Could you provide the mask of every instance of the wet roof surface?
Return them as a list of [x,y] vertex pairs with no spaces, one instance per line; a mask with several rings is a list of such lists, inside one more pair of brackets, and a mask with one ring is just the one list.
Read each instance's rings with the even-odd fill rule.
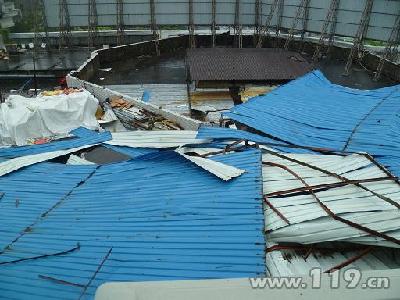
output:
[[[129,58],[119,61],[102,65],[101,69],[113,68],[110,72],[105,72],[99,69],[95,77],[90,81],[102,85],[123,85],[123,89],[135,88],[129,85],[146,84],[185,84],[186,77],[185,72],[185,50],[178,50],[171,54],[162,54],[158,57],[152,56],[147,56],[136,58]],[[354,63],[350,76],[343,76],[344,70],[345,62],[340,60],[326,58],[319,63],[318,68],[334,83],[354,88],[363,89],[372,89],[396,84],[394,82],[383,78],[377,82],[373,81],[373,74],[367,71],[363,68]]]
[[357,152],[362,151],[375,155],[380,163],[388,167],[397,177],[400,173],[400,160],[398,148],[399,135],[398,130],[399,119],[398,108],[400,85],[373,90],[360,90],[352,89],[333,84],[319,71],[314,71],[273,91],[265,96],[256,97],[244,104],[235,107],[228,113],[223,114],[227,117],[274,137],[296,145],[331,149],[337,151]]
[[198,48],[187,50],[187,58],[190,74],[192,80],[221,81],[230,81],[234,80],[243,81],[264,81],[275,80],[284,81],[294,79],[310,71],[312,67],[301,55],[296,52],[275,49],[241,48]]
[[[248,277],[265,273],[264,257],[263,216],[261,201],[262,190],[260,152],[253,150],[241,153],[224,155],[212,159],[244,169],[246,173],[236,179],[226,182],[203,170],[178,154],[170,151],[131,161],[100,166],[73,166],[50,163],[38,164],[0,178],[0,185],[4,194],[0,204],[2,231],[0,236],[1,254],[0,284],[4,298],[59,299],[91,299],[97,287],[106,281],[132,281]],[[51,256],[35,259],[30,258],[46,254]]]

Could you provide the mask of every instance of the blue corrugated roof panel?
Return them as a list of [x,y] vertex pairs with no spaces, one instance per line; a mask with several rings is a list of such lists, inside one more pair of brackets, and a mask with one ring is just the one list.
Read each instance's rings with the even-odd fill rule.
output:
[[93,131],[82,127],[71,131],[73,137],[60,140],[53,141],[45,144],[13,147],[0,148],[0,159],[10,159],[22,156],[37,154],[47,152],[51,152],[60,150],[64,150],[72,148],[80,147],[86,145],[96,144],[111,140],[111,133],[107,131],[101,132]]
[[[3,215],[13,212],[13,217],[24,226],[27,222],[19,218],[36,218],[62,196],[70,187],[70,192],[62,202],[27,231],[0,256],[0,284],[3,297],[13,299],[78,299],[85,286],[91,281],[84,298],[90,300],[99,284],[108,281],[129,281],[249,277],[265,273],[262,200],[261,155],[257,149],[219,156],[212,159],[246,170],[244,175],[226,182],[203,170],[173,151],[150,154],[134,160],[94,167],[70,166],[59,167],[66,171],[54,178],[52,173],[41,176],[42,185],[36,189],[34,184],[26,188],[30,194],[20,193],[20,208],[15,208],[14,196],[7,196],[13,189],[5,191],[7,199],[1,201]],[[52,202],[34,211],[28,210],[24,216],[16,212],[25,205],[29,207],[41,199],[48,189],[55,190]],[[40,164],[3,177],[7,179],[30,181],[30,176],[36,176],[32,169],[47,168],[50,164]],[[1,262],[74,249],[79,241],[80,249],[64,255],[1,265]],[[2,231],[18,235],[5,219],[0,219]],[[112,247],[112,252],[102,265],[103,260]],[[81,178],[88,178],[85,182],[75,185]],[[55,182],[64,182],[58,189]],[[55,281],[49,278],[66,281]]]
[[[0,203],[0,251],[10,243],[25,229],[39,219],[41,214],[54,205],[74,187],[87,177],[94,168],[93,166],[71,167],[61,164],[43,163],[30,166],[19,171],[0,177],[0,193],[4,193]],[[0,262],[2,258],[0,254]]]
[[396,175],[400,175],[399,119],[400,105],[400,85],[373,90],[355,90],[330,83],[320,71],[314,71],[299,79],[291,82],[279,88],[264,96],[255,97],[246,103],[235,107],[229,112],[223,115],[272,136],[297,145],[350,151],[365,151],[377,157],[381,162],[392,170]]

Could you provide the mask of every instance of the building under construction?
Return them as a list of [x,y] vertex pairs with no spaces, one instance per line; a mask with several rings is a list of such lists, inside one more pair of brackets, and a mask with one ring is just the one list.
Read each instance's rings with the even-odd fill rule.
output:
[[[35,8],[42,12],[35,22],[36,31],[13,36],[22,43],[32,43],[33,50],[40,44],[42,57],[75,51],[85,54],[85,61],[77,67],[58,69],[57,76],[66,77],[55,90],[37,90],[36,97],[24,97],[17,91],[11,92],[0,109],[0,298],[9,299],[257,299],[397,299],[400,293],[400,69],[398,48],[400,43],[400,2],[392,0],[307,0],[227,1],[39,0]],[[36,60],[36,52],[32,57],[35,69],[51,70]],[[294,286],[281,280],[295,280]]]

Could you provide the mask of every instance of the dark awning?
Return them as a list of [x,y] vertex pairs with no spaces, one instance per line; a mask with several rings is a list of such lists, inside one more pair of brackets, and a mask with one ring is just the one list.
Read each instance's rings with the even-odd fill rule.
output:
[[278,49],[240,48],[199,48],[197,49],[189,49],[187,52],[187,62],[190,74],[190,79],[197,81],[285,81],[297,78],[312,70],[312,66],[299,54],[295,52]]

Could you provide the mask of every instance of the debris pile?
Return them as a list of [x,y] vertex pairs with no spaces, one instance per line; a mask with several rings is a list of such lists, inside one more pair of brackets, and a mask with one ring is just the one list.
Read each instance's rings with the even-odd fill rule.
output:
[[[0,148],[0,279],[4,297],[21,299],[31,295],[44,299],[58,295],[64,299],[75,299],[93,296],[97,287],[108,281],[136,281],[302,275],[317,267],[328,273],[350,267],[366,270],[400,269],[400,181],[391,172],[395,172],[398,127],[397,118],[396,87],[364,92],[333,86],[317,71],[277,89],[265,96],[254,98],[225,114],[253,131],[203,126],[196,130],[183,130],[176,122],[143,109],[120,97],[100,103],[103,114],[98,109],[99,102],[95,101],[84,110],[92,120],[103,117],[109,108],[130,131],[113,132],[92,130],[82,127],[66,131],[67,138],[38,140],[32,145]],[[313,98],[299,93],[297,85],[308,86],[323,103],[326,90],[336,94],[347,105],[307,106],[302,102],[313,103]],[[67,95],[43,96],[45,105],[61,96],[66,105],[77,104],[83,95],[92,100],[87,91],[76,91]],[[88,152],[103,149],[117,153],[118,159],[101,162],[93,162]],[[20,285],[9,279],[9,273],[25,283]],[[327,109],[332,109],[332,114],[325,118]],[[362,139],[370,133],[370,140]]]
[[126,128],[130,130],[178,130],[182,129],[179,125],[172,121],[141,108],[136,107],[130,102],[126,100],[121,97],[114,97],[109,99],[109,103],[115,114],[124,126]]

